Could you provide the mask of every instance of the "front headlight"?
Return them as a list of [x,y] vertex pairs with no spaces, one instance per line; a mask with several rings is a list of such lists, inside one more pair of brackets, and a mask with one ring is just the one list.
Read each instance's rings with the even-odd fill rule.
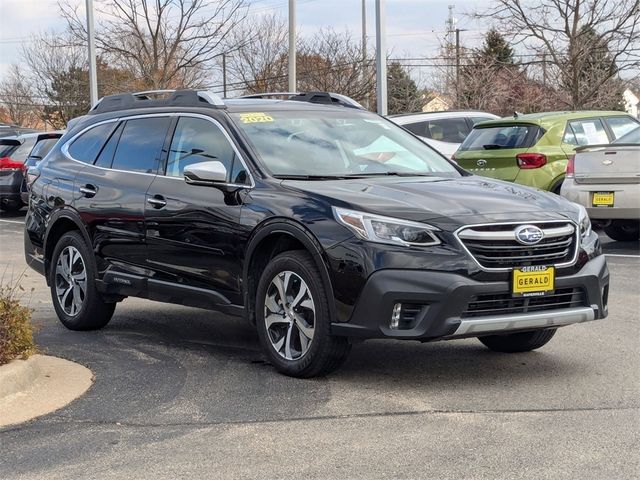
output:
[[438,245],[442,242],[432,233],[438,229],[426,224],[370,214],[341,208],[333,207],[333,212],[337,221],[351,230],[359,237],[365,240],[381,243],[406,246],[431,246]]
[[584,239],[590,235],[592,228],[589,216],[584,206],[581,205],[574,202],[574,206],[578,209],[578,220],[580,231],[580,235],[581,239]]

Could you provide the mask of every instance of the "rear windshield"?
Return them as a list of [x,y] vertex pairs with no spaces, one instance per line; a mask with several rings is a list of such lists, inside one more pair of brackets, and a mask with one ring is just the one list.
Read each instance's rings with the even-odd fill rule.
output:
[[0,158],[3,157],[7,157],[11,155],[11,153],[17,149],[19,145],[17,145],[8,142],[4,143],[0,140]]
[[621,137],[617,140],[612,143],[627,144],[640,144],[640,127],[636,127],[635,129]]
[[545,132],[540,127],[533,125],[507,125],[503,126],[498,126],[475,128],[472,131],[462,144],[459,151],[481,150],[508,149],[528,148],[534,145]]
[[47,138],[43,139],[36,143],[29,156],[29,157],[33,157],[39,160],[45,157],[48,152],[52,149],[59,139],[59,137],[55,137],[53,138]]

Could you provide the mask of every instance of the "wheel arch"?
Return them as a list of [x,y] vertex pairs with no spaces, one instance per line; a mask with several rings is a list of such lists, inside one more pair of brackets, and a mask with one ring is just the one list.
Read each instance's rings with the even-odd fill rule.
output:
[[327,291],[330,313],[332,323],[336,318],[334,295],[331,279],[324,256],[324,249],[312,232],[298,222],[285,218],[269,219],[256,228],[248,243],[243,268],[243,295],[245,307],[245,316],[251,323],[255,324],[255,294],[260,275],[271,259],[282,252],[296,250],[305,250],[311,254],[320,273]]
[[64,209],[53,213],[49,221],[44,237],[44,259],[45,277],[48,285],[49,283],[49,273],[53,252],[59,239],[66,233],[73,231],[78,231],[83,237],[88,246],[91,248],[91,242],[89,234],[85,226],[79,217],[71,211]]

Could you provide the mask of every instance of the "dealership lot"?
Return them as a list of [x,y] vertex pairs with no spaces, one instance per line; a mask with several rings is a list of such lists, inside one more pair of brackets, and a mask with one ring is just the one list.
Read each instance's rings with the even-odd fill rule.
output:
[[21,426],[0,431],[2,478],[154,478],[158,476],[230,478],[390,478],[632,478],[638,471],[640,388],[640,338],[637,325],[640,319],[639,243],[616,243],[602,237],[611,272],[610,315],[606,320],[561,329],[552,342],[537,352],[505,356],[487,351],[476,339],[429,344],[372,341],[355,345],[347,364],[329,378],[299,381],[278,374],[263,359],[253,327],[216,313],[129,298],[117,307],[113,321],[101,331],[80,333],[65,330],[56,319],[43,278],[24,266],[22,243],[23,213],[0,215],[0,268],[5,278],[23,276],[21,282],[26,289],[38,328],[37,341],[44,352],[80,362],[93,370],[96,384],[85,396],[64,409]]

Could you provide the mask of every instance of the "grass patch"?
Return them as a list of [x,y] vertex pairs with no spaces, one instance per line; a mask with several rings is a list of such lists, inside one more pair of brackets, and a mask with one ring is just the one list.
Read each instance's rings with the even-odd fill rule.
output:
[[20,300],[21,294],[24,290],[17,282],[12,285],[0,283],[0,365],[7,363],[12,360],[18,358],[26,359],[36,351],[33,335],[33,327],[31,322],[32,310],[28,307],[21,304]]

